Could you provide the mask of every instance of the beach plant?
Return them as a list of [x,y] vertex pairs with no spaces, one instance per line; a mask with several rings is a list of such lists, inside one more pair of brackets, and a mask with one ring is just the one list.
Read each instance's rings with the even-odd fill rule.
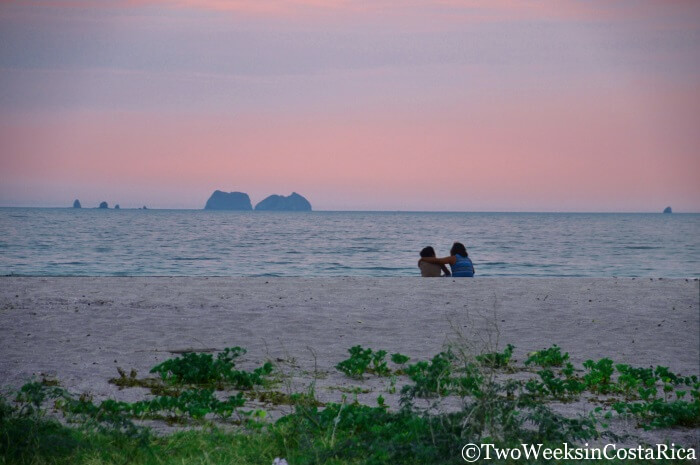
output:
[[40,412],[42,407],[46,401],[63,397],[68,393],[64,388],[57,386],[48,386],[41,382],[33,381],[23,385],[18,391],[15,398],[15,402],[20,404],[20,415],[31,415],[37,412]]
[[398,379],[396,375],[391,375],[389,385],[387,389],[387,392],[391,394],[395,394],[396,392],[396,384]]
[[336,369],[344,373],[349,377],[361,379],[369,367],[372,360],[372,348],[365,349],[359,345],[351,347],[348,351],[351,356],[347,359],[340,362],[336,365]]
[[178,397],[166,396],[159,396],[153,399],[124,405],[125,411],[136,417],[151,416],[165,413],[176,418],[186,415],[194,419],[203,419],[207,414],[212,414],[222,419],[228,419],[236,409],[244,405],[245,401],[241,392],[234,396],[230,396],[224,402],[216,398],[211,389],[193,389],[184,391]]
[[388,376],[390,372],[385,358],[388,353],[384,350],[380,350],[372,354],[372,362],[370,367],[370,371],[378,376]]
[[405,365],[411,358],[400,353],[395,353],[391,355],[391,361],[398,366],[394,371],[394,374],[399,375],[405,374]]
[[574,377],[563,377],[557,376],[551,369],[544,369],[537,372],[541,381],[533,379],[526,382],[525,388],[530,394],[538,396],[549,396],[562,401],[570,401],[575,399],[586,389],[587,385],[582,381]]
[[656,399],[648,401],[634,402],[618,402],[613,404],[613,408],[618,414],[636,418],[644,429],[662,428],[678,426],[689,427],[700,427],[700,400],[696,399],[695,401],[687,401],[683,400],[667,401],[660,399]]
[[387,352],[383,350],[374,351],[370,348],[365,349],[360,345],[356,345],[347,350],[351,356],[347,359],[342,361],[336,365],[336,369],[346,374],[347,376],[358,379],[362,379],[365,373],[372,373],[378,376],[388,376],[391,372],[385,359]]
[[569,362],[567,362],[561,370],[561,374],[566,377],[570,378],[574,376],[575,369],[573,364]]
[[182,391],[178,396],[157,396],[152,399],[133,402],[125,402],[108,399],[96,405],[86,396],[75,397],[67,394],[63,395],[55,405],[59,410],[75,418],[90,418],[103,423],[107,422],[120,428],[132,425],[130,418],[142,419],[147,418],[164,419],[170,422],[181,423],[187,417],[197,420],[202,419],[211,414],[222,420],[230,418],[234,412],[244,416],[249,415],[253,412],[238,410],[246,403],[242,392],[221,401],[215,396],[212,389],[189,389]]
[[612,382],[612,378],[614,371],[613,361],[608,358],[603,358],[596,362],[590,359],[585,361],[583,365],[588,371],[583,378],[587,388],[592,392],[601,394],[605,394],[617,391],[617,386]]
[[[322,410],[312,407],[297,408],[294,413],[281,418],[274,426],[281,433],[289,450],[287,458],[296,463],[451,463],[464,463],[454,454],[468,442],[487,441],[503,445],[515,440],[549,443],[553,441],[569,441],[599,437],[593,418],[584,417],[572,420],[562,417],[544,405],[526,404],[517,399],[494,394],[466,403],[463,409],[456,412],[432,414],[405,408],[395,411],[386,408],[382,400],[378,400],[379,407],[372,407],[354,403],[329,404]],[[500,390],[505,388],[497,384]]]
[[271,374],[274,367],[271,362],[266,362],[260,367],[255,369],[251,372],[235,369],[235,359],[246,353],[245,349],[238,347],[231,347],[225,349],[214,358],[212,354],[206,353],[185,353],[178,357],[166,360],[152,368],[149,372],[159,374],[162,380],[173,385],[184,385],[184,384],[216,387],[221,388],[228,386],[238,389],[250,389],[254,386],[264,384],[264,377]]
[[[392,409],[382,394],[376,398],[376,406],[361,405],[357,394],[368,392],[360,384],[338,403],[323,404],[315,399],[313,382],[308,392],[287,394],[258,388],[250,389],[229,381],[228,370],[215,364],[221,360],[230,367],[238,350],[221,357],[185,357],[149,382],[164,385],[164,394],[130,403],[109,399],[97,403],[88,395],[73,395],[55,383],[31,382],[20,388],[11,403],[0,394],[0,464],[28,464],[163,463],[272,463],[273,457],[285,457],[289,463],[338,464],[424,463],[429,464],[463,463],[458,452],[467,442],[488,442],[504,447],[524,442],[559,447],[564,443],[582,442],[603,437],[615,439],[603,420],[616,415],[635,420],[642,428],[700,427],[700,384],[695,376],[681,376],[665,367],[637,368],[603,359],[584,363],[585,373],[577,377],[575,367],[561,353],[561,365],[539,360],[530,363],[541,367],[534,379],[509,378],[502,368],[512,365],[512,349],[472,357],[466,347],[452,346],[430,359],[405,366],[405,374],[410,383],[402,389],[400,409]],[[588,400],[601,404],[587,415],[570,418],[557,413],[548,405],[551,399],[565,401],[579,398],[586,391],[607,396]],[[206,426],[205,430],[154,436],[133,421],[145,419],[178,424],[195,423]],[[245,409],[246,398],[274,405],[294,405],[294,410],[275,421],[262,422],[265,411]],[[353,347],[356,359],[369,360],[359,374],[372,373],[386,361],[386,352]],[[134,370],[128,374],[120,369],[119,386],[142,386]],[[61,424],[50,417],[61,413],[67,421]],[[391,357],[391,362],[401,366],[408,361]],[[392,380],[406,379],[394,369]],[[218,430],[218,423],[229,425],[229,431]],[[221,387],[238,392],[217,393]],[[535,464],[529,459],[517,463]],[[53,413],[46,409],[53,404]]]
[[45,413],[44,406],[51,401],[57,409],[67,415],[67,422],[76,423],[88,428],[104,432],[117,433],[133,437],[141,437],[147,434],[147,430],[135,424],[125,415],[111,407],[112,400],[106,401],[105,407],[95,406],[88,395],[75,396],[62,387],[54,386],[48,386],[40,382],[28,382],[18,390],[15,400],[17,416],[21,418],[40,417]]
[[404,364],[409,361],[410,357],[399,353],[395,353],[390,356],[390,360],[399,367],[393,371],[386,362],[387,351],[383,350],[379,350],[375,351],[370,348],[364,348],[360,345],[356,345],[347,350],[351,356],[347,359],[342,361],[336,365],[336,369],[355,379],[363,379],[364,374],[368,373],[383,377],[393,374],[404,374]]
[[515,346],[508,344],[503,352],[494,352],[482,354],[475,357],[478,362],[485,366],[492,368],[504,368],[508,366],[512,357]]
[[[61,424],[57,419],[47,416],[41,407],[43,400],[37,404],[33,401],[38,399],[37,397],[27,402],[16,400],[13,404],[4,397],[0,395],[0,463],[11,464],[38,463],[37,457],[51,457],[52,461],[68,463],[67,458],[71,457],[78,449],[91,447],[89,441],[82,441],[76,431]],[[38,394],[38,390],[33,393]]]
[[451,392],[461,397],[470,396],[480,397],[486,394],[483,388],[486,385],[490,385],[488,382],[492,374],[485,373],[481,366],[469,361],[464,361],[463,365],[454,371],[460,374],[451,378]]
[[559,367],[569,360],[569,354],[567,353],[562,354],[560,348],[555,344],[548,348],[538,351],[532,352],[524,363],[527,366],[531,364],[546,368],[551,367]]
[[[271,464],[276,457],[284,457],[290,463],[342,465],[400,463],[414,463],[439,465],[464,463],[458,452],[465,443],[475,439],[460,427],[469,418],[464,414],[430,416],[407,412],[390,412],[382,408],[337,404],[321,419],[324,411],[304,408],[264,428],[224,429],[214,427],[203,429],[190,429],[168,434],[150,435],[146,441],[66,426],[47,417],[30,422],[31,436],[25,435],[13,413],[4,419],[0,416],[0,464],[35,465],[41,464],[68,465],[124,464],[137,465],[158,464],[165,465],[234,463],[238,465]],[[563,447],[546,439],[546,427],[512,429],[517,434],[524,429],[522,440],[544,439],[545,446]],[[548,417],[545,411],[541,417],[544,424],[557,425],[557,417]],[[609,463],[616,465],[628,464],[641,465],[649,461],[626,460]],[[567,432],[575,431],[569,436],[573,441],[577,425],[565,425]],[[523,458],[517,464],[534,465],[536,461]],[[512,445],[513,441],[494,441],[499,447]],[[581,462],[564,460],[556,462],[567,465]],[[680,460],[663,463],[689,463]]]
[[391,361],[396,364],[401,366],[408,362],[411,358],[407,356],[400,353],[395,353],[391,355]]
[[305,405],[324,406],[325,404],[317,399],[312,391],[308,392],[288,393],[277,391],[268,391],[263,390],[259,391],[248,391],[245,393],[245,397],[259,402],[276,406],[281,405]]
[[698,383],[698,375],[685,376],[671,372],[667,367],[661,366],[657,366],[654,370],[654,374],[656,378],[660,381],[665,384],[670,384],[676,386],[684,385],[687,386],[692,386]]
[[619,391],[629,399],[636,398],[640,391],[647,399],[651,394],[656,392],[656,386],[657,378],[652,368],[637,368],[624,364],[616,364],[615,367],[618,373],[617,383],[619,387]]
[[125,386],[139,385],[164,394],[150,399],[130,403],[108,399],[96,405],[88,395],[76,397],[60,387],[39,382],[26,383],[18,392],[16,402],[21,404],[23,412],[39,411],[46,402],[53,399],[55,407],[66,415],[69,422],[91,423],[104,429],[105,425],[121,431],[140,431],[129,418],[163,418],[171,422],[181,422],[186,418],[201,420],[210,414],[222,420],[230,418],[235,412],[240,420],[257,415],[256,411],[245,411],[240,409],[246,402],[241,392],[222,400],[213,395],[214,388],[184,388],[188,385],[226,386],[238,389],[249,389],[256,384],[262,384],[264,376],[272,371],[272,364],[266,364],[252,372],[246,372],[234,369],[233,359],[242,353],[243,349],[225,350],[214,360],[210,354],[196,354],[186,353],[181,357],[169,360],[155,367],[152,371],[160,373],[166,383],[179,386],[178,390],[156,385],[158,380],[138,380],[134,370],[128,375],[119,368],[120,377],[116,383]]
[[429,397],[437,395],[443,396],[449,394],[453,385],[452,374],[452,363],[456,360],[454,355],[450,350],[436,354],[430,361],[420,361],[406,367],[405,371],[414,384],[403,387],[402,392],[404,398],[409,397]]
[[183,386],[168,384],[164,383],[162,379],[158,378],[138,378],[138,374],[136,370],[132,370],[127,374],[121,367],[117,367],[118,377],[108,379],[109,383],[121,387],[119,389],[135,387],[141,387],[149,390],[154,395],[162,395],[177,396],[183,388]]

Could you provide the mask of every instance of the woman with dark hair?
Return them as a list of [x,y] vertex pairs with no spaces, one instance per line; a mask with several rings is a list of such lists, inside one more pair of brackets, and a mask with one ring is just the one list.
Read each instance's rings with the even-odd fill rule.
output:
[[452,277],[474,277],[474,267],[472,262],[468,255],[467,251],[464,245],[459,242],[455,242],[452,246],[450,252],[450,256],[442,258],[430,257],[421,257],[419,263],[419,267],[421,262],[425,262],[437,265],[445,265],[449,264],[452,270]]
[[[419,260],[418,267],[420,268],[422,277],[441,277],[441,270],[444,274],[444,276],[448,276],[452,275],[445,265],[434,264]],[[435,249],[431,246],[427,246],[420,251],[420,257],[424,258],[431,257],[436,257]]]

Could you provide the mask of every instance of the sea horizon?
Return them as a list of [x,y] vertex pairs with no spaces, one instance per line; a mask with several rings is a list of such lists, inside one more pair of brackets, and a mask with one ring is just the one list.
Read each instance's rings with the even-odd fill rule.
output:
[[[579,210],[575,211],[559,210],[398,210],[388,209],[384,210],[340,209],[314,209],[310,211],[281,211],[259,210],[217,210],[204,208],[170,207],[133,207],[129,206],[125,207],[116,208],[112,206],[105,208],[86,206],[75,208],[71,206],[0,206],[0,209],[42,209],[73,210],[104,210],[177,211],[198,211],[244,213],[248,212],[263,213],[291,213],[295,214],[314,213],[421,213],[488,214],[613,214],[660,214],[669,215],[661,211],[587,211]],[[700,211],[679,211],[673,210],[671,214],[686,214],[693,215],[700,214]]]

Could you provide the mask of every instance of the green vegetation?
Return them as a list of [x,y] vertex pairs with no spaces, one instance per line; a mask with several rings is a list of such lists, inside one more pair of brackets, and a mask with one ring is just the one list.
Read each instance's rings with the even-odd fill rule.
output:
[[613,405],[613,409],[619,414],[629,416],[636,418],[640,421],[640,425],[646,429],[680,426],[691,427],[700,427],[700,403],[697,398],[697,390],[694,391],[695,401],[674,400],[670,402],[660,399],[638,402],[618,402]]
[[316,399],[313,392],[294,393],[289,394],[278,391],[248,391],[245,396],[248,399],[275,406],[280,405],[298,405],[322,407],[326,405]]
[[[159,364],[150,371],[160,377],[139,379],[135,370],[127,374],[122,369],[112,382],[122,388],[144,387],[152,391],[150,398],[131,403],[108,399],[96,404],[89,396],[72,394],[52,380],[25,384],[11,400],[0,396],[0,464],[168,464],[271,463],[275,457],[285,457],[290,464],[372,464],[393,463],[464,464],[459,452],[465,444],[489,442],[504,447],[525,443],[543,443],[553,447],[603,438],[616,439],[604,423],[615,415],[635,419],[642,428],[700,427],[700,385],[696,376],[683,376],[670,372],[667,367],[636,368],[604,358],[596,362],[588,359],[578,371],[557,346],[531,354],[524,364],[542,367],[527,380],[509,378],[515,368],[512,356],[515,348],[509,344],[503,351],[468,357],[448,349],[429,359],[406,365],[410,358],[394,353],[390,360],[398,367],[390,368],[385,359],[388,352],[355,346],[349,350],[351,356],[336,367],[354,380],[369,374],[391,377],[390,391],[402,379],[401,407],[392,409],[381,394],[376,399],[377,406],[362,405],[356,394],[371,392],[359,386],[338,389],[355,395],[353,400],[324,404],[317,399],[312,385],[302,393],[267,390],[274,367],[269,362],[251,372],[236,369],[234,361],[246,351],[238,347],[229,348],[216,355],[187,353]],[[580,400],[585,392],[605,399],[590,398],[600,405],[589,415],[569,419],[552,410],[548,402]],[[144,419],[202,427],[158,437],[139,423]],[[272,422],[262,410],[245,405],[251,401],[269,405],[293,405],[293,411]],[[460,408],[440,409],[439,403],[447,397],[458,398]]]
[[560,348],[555,344],[549,348],[534,352],[529,355],[528,359],[524,362],[526,366],[533,364],[546,368],[549,367],[559,367],[569,360],[569,354],[567,353],[562,354]]
[[263,384],[263,377],[270,374],[274,366],[269,362],[251,372],[236,370],[234,360],[247,352],[239,347],[230,347],[219,353],[215,360],[212,354],[200,353],[185,353],[180,357],[168,360],[152,368],[149,372],[160,374],[162,380],[170,384],[186,384],[215,387],[222,389],[227,386],[239,389],[250,389],[254,386]]
[[364,350],[360,344],[349,349],[350,357],[342,361],[336,365],[336,369],[351,377],[358,379],[363,379],[363,375],[366,373],[376,374],[378,376],[388,376],[391,372],[385,360],[387,352],[383,350],[375,351],[369,348]]
[[414,384],[404,386],[402,393],[408,393],[410,397],[425,397],[443,395],[449,395],[453,386],[452,371],[452,363],[455,358],[451,351],[438,353],[429,361],[421,361],[411,365],[406,368],[406,373]]
[[574,400],[586,389],[586,384],[579,379],[572,376],[559,377],[552,371],[548,369],[544,369],[537,373],[541,380],[530,379],[525,385],[526,390],[532,394],[538,396],[548,396],[561,401]]
[[614,372],[613,361],[608,358],[604,358],[596,362],[587,359],[582,365],[589,371],[584,376],[584,381],[588,389],[595,393],[605,394],[615,392],[617,387],[612,381],[612,377]]
[[411,359],[407,356],[399,353],[395,353],[391,355],[391,361],[396,364],[402,366]]
[[511,359],[514,349],[514,345],[508,344],[503,352],[498,352],[488,353],[476,356],[476,360],[485,366],[493,368],[503,368],[507,367]]

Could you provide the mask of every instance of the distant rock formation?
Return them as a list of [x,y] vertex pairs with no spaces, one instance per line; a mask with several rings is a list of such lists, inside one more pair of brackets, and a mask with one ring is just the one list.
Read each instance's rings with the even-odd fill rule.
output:
[[142,210],[147,210],[147,207],[144,205],[142,208]]
[[77,198],[73,203],[73,208],[82,208],[80,201]]
[[114,209],[120,209],[120,205],[118,204],[117,203],[114,207]]
[[270,195],[255,206],[255,210],[268,211],[311,211],[312,209],[310,202],[305,198],[294,191],[290,196]]
[[204,209],[209,210],[252,210],[252,205],[248,194],[239,192],[232,192],[228,193],[217,190],[216,189],[207,201]]
[[669,206],[667,206],[663,211],[664,214],[671,214],[672,212],[672,208]]
[[108,203],[105,201],[104,201],[100,203],[98,208],[101,209],[108,209]]

